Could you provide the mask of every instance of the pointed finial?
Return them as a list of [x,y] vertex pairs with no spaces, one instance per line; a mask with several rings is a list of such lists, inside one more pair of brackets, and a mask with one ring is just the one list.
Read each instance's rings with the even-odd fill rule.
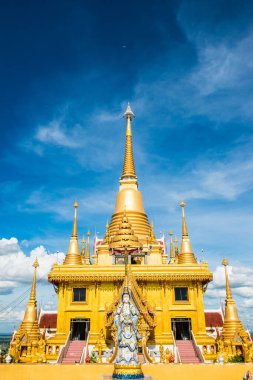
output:
[[130,117],[131,121],[132,119],[132,118],[136,117],[135,116],[132,110],[129,101],[125,112],[123,115],[124,118],[126,118]]
[[86,253],[85,264],[89,265],[91,264],[90,257],[90,238],[91,234],[90,230],[88,230],[86,235],[87,235]]
[[228,262],[225,256],[222,261],[222,265],[226,267],[227,265],[228,267]]
[[82,264],[81,259],[78,242],[77,225],[77,213],[78,203],[79,202],[75,201],[73,206],[74,208],[74,217],[73,228],[69,246],[68,252],[65,258],[64,263],[64,264],[68,264],[75,265],[75,264],[80,265]]
[[39,266],[39,264],[37,258],[38,257],[36,257],[34,262],[32,266],[34,267],[34,275],[32,285],[30,296],[30,300],[36,300],[36,271]]
[[185,202],[181,200],[180,205],[182,209],[182,239],[180,253],[178,262],[180,263],[178,264],[196,264],[196,259],[193,252],[190,241],[187,228],[185,214],[184,208],[185,206]]
[[182,201],[181,200],[180,205],[182,209],[182,220],[183,218],[182,222],[183,220],[182,227],[182,233],[184,236],[188,236],[188,232],[186,224],[185,213],[184,209],[185,205],[185,203],[186,202]]
[[172,237],[173,235],[173,231],[171,230],[169,231],[170,241],[170,263],[175,263],[175,249],[173,245],[173,241]]
[[121,181],[125,179],[129,180],[129,179],[133,180],[136,185],[137,183],[137,179],[135,171],[134,158],[133,154],[132,133],[131,122],[134,116],[134,115],[131,109],[130,104],[128,104],[127,108],[124,114],[124,116],[126,119],[126,134],[125,153],[124,162],[122,174],[121,179]]
[[85,248],[86,240],[84,236],[83,236],[81,241],[82,245],[82,247],[81,258],[84,263],[85,260]]
[[178,239],[176,235],[175,235],[173,240],[175,252],[175,253],[177,256],[179,252],[178,251]]
[[108,220],[107,218],[106,225],[106,231],[103,241],[102,245],[104,243],[109,244],[110,239],[109,230],[109,225]]
[[39,266],[39,262],[38,264],[37,256],[33,264],[33,266],[36,270]]
[[225,270],[226,286],[226,295],[227,299],[232,299],[232,293],[231,291],[229,279],[227,270],[228,262],[228,261],[225,256],[222,261],[222,265],[224,266]]
[[75,201],[73,206],[74,208],[74,221],[73,228],[72,237],[77,237],[77,213],[78,203],[79,202]]

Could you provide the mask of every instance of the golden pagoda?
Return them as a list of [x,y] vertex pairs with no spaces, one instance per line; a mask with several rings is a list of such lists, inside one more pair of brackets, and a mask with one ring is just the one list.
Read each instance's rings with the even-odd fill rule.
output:
[[30,294],[29,300],[28,300],[23,320],[13,338],[10,345],[10,352],[13,357],[15,362],[45,362],[45,341],[40,333],[40,329],[38,323],[37,312],[36,289],[36,271],[39,265],[37,258],[33,264],[34,272],[33,279]]
[[229,361],[232,357],[237,356],[242,356],[245,362],[251,362],[253,359],[253,350],[252,343],[251,339],[249,335],[245,330],[243,324],[239,318],[235,302],[232,295],[229,278],[227,270],[228,262],[226,258],[223,258],[222,265],[224,266],[225,270],[226,292],[225,309],[224,321],[223,325],[222,334],[217,336],[218,358],[221,354],[224,358],[225,362]]
[[140,313],[140,324],[139,329],[146,338],[146,352],[148,358],[163,345],[172,350],[177,350],[177,341],[192,340],[198,346],[215,344],[215,340],[206,331],[203,297],[207,286],[213,277],[206,262],[198,263],[192,249],[186,224],[185,203],[181,201],[182,215],[182,238],[180,252],[177,246],[177,239],[170,236],[170,259],[168,255],[165,240],[157,238],[145,212],[141,193],[138,188],[138,184],[134,162],[132,134],[132,124],[134,115],[129,104],[124,115],[126,121],[125,150],[123,168],[114,210],[110,222],[106,224],[106,230],[103,239],[95,239],[92,258],[90,252],[89,233],[87,237],[85,258],[84,247],[80,255],[77,233],[77,203],[75,203],[74,227],[66,259],[62,265],[54,264],[47,280],[54,285],[58,298],[58,311],[56,335],[47,341],[47,359],[56,361],[59,347],[66,345],[69,340],[85,341],[90,347],[96,345],[102,335],[108,349],[113,350],[115,345],[114,339],[115,329],[113,322],[113,314],[118,302],[125,277],[125,266],[126,260],[130,268],[132,292]]
[[82,264],[78,241],[77,228],[77,213],[78,203],[76,200],[74,203],[74,219],[72,235],[70,241],[69,247],[64,263],[64,265],[75,265]]

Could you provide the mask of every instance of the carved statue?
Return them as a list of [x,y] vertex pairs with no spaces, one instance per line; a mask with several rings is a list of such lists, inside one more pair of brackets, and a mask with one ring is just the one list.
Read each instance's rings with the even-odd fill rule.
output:
[[164,349],[163,345],[160,345],[159,349],[160,355],[160,363],[164,363],[165,361]]
[[118,347],[118,351],[116,359],[116,364],[139,364],[138,351],[138,341],[141,337],[138,332],[137,329],[138,318],[139,312],[130,300],[130,294],[128,288],[125,288],[122,295],[122,301],[118,307],[115,313],[114,322],[117,328],[117,332],[116,343]]
[[166,364],[170,363],[171,354],[169,348],[166,348],[165,353],[165,362]]
[[17,363],[19,360],[21,349],[21,341],[19,336],[17,336],[15,340],[16,341],[11,342],[10,347],[10,352],[13,357],[15,362]]
[[39,357],[42,362],[46,362],[45,349],[46,344],[45,340],[44,340],[41,335],[39,342],[38,340],[38,344],[37,353]]

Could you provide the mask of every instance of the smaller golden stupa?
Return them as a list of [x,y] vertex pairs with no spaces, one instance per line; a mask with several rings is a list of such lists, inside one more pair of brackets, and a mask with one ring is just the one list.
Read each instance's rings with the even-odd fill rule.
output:
[[109,244],[109,248],[110,250],[115,249],[120,251],[121,250],[126,248],[129,251],[139,250],[142,249],[143,245],[139,240],[137,236],[135,235],[130,222],[129,221],[125,210],[120,224],[116,233],[112,238]]
[[33,264],[34,272],[31,290],[29,300],[28,300],[23,320],[18,329],[11,342],[10,347],[10,353],[14,359],[15,362],[46,362],[45,352],[45,348],[46,342],[42,337],[38,323],[37,314],[36,287],[36,271],[39,265],[37,258]]
[[67,254],[64,263],[66,265],[81,265],[82,263],[81,257],[79,249],[78,239],[77,228],[77,213],[78,203],[76,200],[74,203],[74,218],[73,229]]
[[223,258],[222,264],[225,269],[226,289],[225,312],[222,334],[217,336],[216,342],[218,347],[218,351],[217,358],[218,358],[222,355],[225,362],[232,360],[233,357],[237,356],[241,356],[245,362],[251,362],[253,359],[253,348],[251,340],[248,333],[246,332],[242,323],[239,318],[237,310],[234,299],[233,299],[227,270],[228,262],[226,258]]
[[182,240],[180,252],[178,260],[179,265],[180,264],[188,264],[192,265],[197,264],[197,262],[192,249],[188,233],[186,222],[185,211],[184,212],[185,203],[183,200],[180,204],[180,205],[182,209]]

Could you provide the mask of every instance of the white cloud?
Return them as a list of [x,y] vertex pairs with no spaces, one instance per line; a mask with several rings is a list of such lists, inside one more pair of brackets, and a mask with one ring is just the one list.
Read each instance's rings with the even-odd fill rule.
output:
[[253,67],[252,61],[253,57],[252,46],[252,39],[253,31],[250,31],[248,35],[234,44],[229,46],[223,42],[218,45],[209,45],[199,41],[197,45],[199,52],[199,65],[196,71],[190,76],[190,82],[195,86],[196,86],[202,95],[206,96],[220,90],[238,88],[247,85],[247,81],[245,82],[248,72],[252,71]]
[[80,133],[81,127],[77,124],[73,129],[68,131],[63,124],[61,120],[55,120],[50,122],[47,126],[40,126],[37,131],[35,138],[38,141],[47,144],[51,144],[68,148],[76,148],[81,146],[81,142],[77,135]]
[[10,331],[14,325],[18,325],[24,314],[24,309],[29,295],[34,269],[32,265],[37,257],[39,264],[37,271],[37,298],[39,306],[44,304],[47,309],[56,309],[57,298],[54,293],[52,285],[48,285],[47,276],[51,269],[52,265],[56,262],[62,263],[65,256],[63,252],[49,253],[42,245],[33,249],[28,256],[22,251],[15,237],[10,239],[1,239],[0,244],[1,248],[3,248],[5,253],[0,255],[0,271],[1,275],[0,286],[0,325],[1,331]]
[[164,66],[160,68],[161,76],[156,76],[156,80],[150,79],[148,74],[143,72],[138,81],[135,87],[135,97],[132,103],[143,104],[144,113],[148,110],[152,113],[157,114],[161,113],[163,116],[162,124],[167,128],[180,127],[180,123],[173,123],[173,114],[178,121],[178,116],[184,120],[191,120],[192,116],[202,116],[212,121],[213,127],[217,127],[216,123],[234,121],[253,121],[253,99],[252,95],[253,75],[253,52],[252,47],[253,29],[247,32],[249,33],[232,44],[225,41],[216,44],[204,39],[199,38],[195,35],[192,41],[193,45],[196,49],[197,61],[195,65],[180,73],[175,77],[171,71],[167,68],[168,63],[166,59],[164,61]]
[[26,256],[24,252],[21,249],[16,238],[8,239],[1,239],[5,246],[11,246],[11,250],[0,256],[0,268],[1,278],[0,287],[11,290],[17,287],[22,284],[26,283],[30,283],[34,270],[32,265],[36,257],[37,257],[39,263],[39,267],[37,271],[38,275],[38,281],[47,281],[47,276],[53,264],[57,261],[62,262],[65,256],[62,252],[54,253],[48,253],[44,246],[40,246],[31,251],[29,256]]
[[104,123],[105,122],[114,122],[122,118],[122,114],[118,112],[119,113],[114,113],[103,110],[99,111],[101,112],[95,112],[93,116],[93,120],[96,122]]
[[[239,316],[245,326],[249,324],[252,328],[253,300],[253,285],[252,281],[253,273],[253,268],[239,265],[237,266],[228,266],[228,271],[231,289],[233,297],[235,300]],[[219,306],[219,301],[224,302],[226,296],[225,287],[225,281],[224,266],[217,266],[214,272],[214,279],[212,283],[210,283],[206,292],[206,300],[205,302],[208,307],[213,306]]]
[[75,199],[78,201],[79,206],[78,211],[81,220],[82,215],[94,215],[104,213],[109,215],[113,212],[115,196],[116,192],[104,189],[104,191],[94,190],[90,193],[85,190],[75,189],[75,198],[73,196],[73,188],[64,188],[64,194],[55,194],[47,192],[43,187],[31,193],[24,203],[25,204],[20,205],[20,210],[28,212],[40,212],[51,213],[62,219],[60,220],[73,220],[73,204]]
[[4,238],[0,239],[0,256],[6,255],[7,256],[10,254],[22,252],[19,246],[18,241],[16,238],[12,237],[13,238],[7,239]]
[[7,323],[10,322],[15,322],[13,323],[20,321],[18,322],[22,321],[24,314],[23,310],[16,310],[18,311],[11,309],[13,308],[8,308],[5,310],[0,312],[0,321],[3,322]]
[[[232,201],[236,199],[242,194],[253,189],[253,179],[252,175],[253,167],[253,156],[251,152],[253,147],[251,142],[239,148],[244,152],[239,154],[239,149],[237,148],[229,152],[220,159],[218,158],[209,159],[205,156],[198,160],[192,160],[187,168],[184,168],[180,173],[177,171],[176,175],[171,175],[167,173],[152,173],[152,182],[147,180],[147,183],[145,187],[152,196],[152,201],[158,203],[155,205],[163,207],[164,203],[173,204],[173,201],[177,203],[181,199],[193,200],[198,199],[223,199],[227,201]],[[150,176],[150,170],[145,176]]]

